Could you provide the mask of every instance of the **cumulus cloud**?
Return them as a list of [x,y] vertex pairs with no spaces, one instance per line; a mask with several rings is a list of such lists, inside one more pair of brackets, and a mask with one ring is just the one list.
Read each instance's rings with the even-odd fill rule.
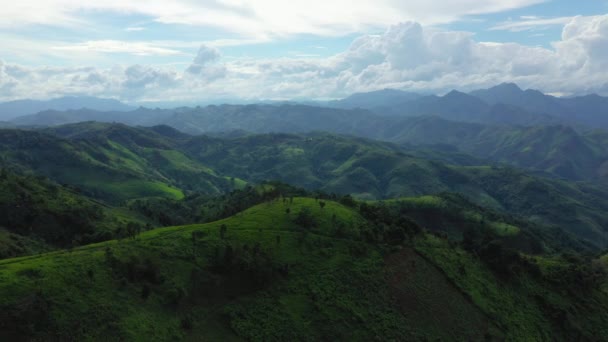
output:
[[395,25],[380,35],[371,35],[358,37],[346,51],[325,59],[291,58],[269,59],[224,59],[216,48],[202,46],[190,65],[180,70],[176,67],[132,66],[118,66],[110,69],[90,68],[31,68],[5,63],[0,64],[0,86],[11,90],[0,92],[4,98],[27,97],[46,97],[62,93],[77,93],[115,97],[131,100],[151,99],[176,100],[205,100],[231,97],[245,99],[329,98],[345,96],[353,92],[392,88],[419,91],[424,90],[442,92],[454,89],[468,90],[508,81],[552,93],[576,94],[594,92],[608,95],[608,16],[576,17],[566,24],[560,41],[554,43],[552,48],[535,47],[512,43],[479,42],[469,33],[433,29],[412,22]]
[[209,63],[213,63],[219,59],[221,55],[218,49],[202,45],[199,50],[191,65],[186,71],[192,74],[200,74],[205,68]]
[[8,74],[6,70],[7,66],[5,64],[1,59],[0,62],[0,93],[2,93],[6,94],[10,97],[13,93],[13,89],[17,86],[17,82],[13,77]]

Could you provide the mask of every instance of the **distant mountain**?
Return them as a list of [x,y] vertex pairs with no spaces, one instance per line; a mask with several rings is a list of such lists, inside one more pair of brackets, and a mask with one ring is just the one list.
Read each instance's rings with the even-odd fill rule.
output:
[[411,116],[430,115],[445,116],[451,119],[458,120],[462,119],[466,121],[479,121],[488,109],[488,105],[479,99],[457,91],[452,91],[444,96],[426,96],[415,100],[402,103],[401,105],[392,107],[388,106],[376,109],[376,112],[389,115],[400,116]]
[[326,105],[333,108],[352,109],[358,108],[369,109],[400,104],[406,102],[420,98],[422,95],[416,93],[408,92],[392,89],[386,89],[365,93],[356,93],[346,98],[326,103]]
[[568,117],[573,121],[590,127],[608,129],[608,98],[593,94],[584,96],[568,98],[559,98],[558,103],[569,109]]
[[[536,90],[523,90],[513,83],[506,83],[487,89],[477,90],[467,94],[457,91],[453,91],[443,96],[432,95],[428,96],[392,89],[387,89],[366,93],[357,93],[341,100],[326,102],[309,102],[304,104],[293,102],[244,105],[212,105],[204,107],[181,107],[172,109],[154,110],[141,108],[137,110],[115,100],[80,97],[69,97],[47,101],[22,100],[0,104],[0,121],[9,121],[15,125],[41,126],[48,125],[57,125],[87,121],[119,122],[131,125],[155,125],[165,123],[191,133],[217,131],[209,127],[200,128],[201,118],[193,119],[195,113],[205,116],[223,111],[246,113],[256,108],[257,112],[281,112],[285,118],[292,116],[292,111],[328,114],[330,109],[354,110],[353,115],[357,116],[365,110],[381,116],[398,117],[411,117],[428,115],[441,117],[453,121],[488,124],[503,124],[527,126],[564,124],[585,128],[601,128],[608,129],[608,98],[595,95],[567,98],[560,98],[544,94]],[[247,127],[226,127],[221,130],[248,129]],[[236,124],[226,126],[240,126]]]
[[382,124],[381,119],[370,111],[361,109],[349,110],[314,107],[302,105],[257,105],[231,105],[211,106],[180,111],[175,113],[158,124],[165,124],[190,134],[198,134],[214,132],[226,132],[243,130],[255,133],[268,133],[272,132],[299,133],[315,131],[324,131],[348,134],[355,132],[362,133],[372,129],[377,124]]
[[393,124],[392,130],[383,132],[382,139],[394,142],[428,146],[453,152],[454,150],[470,154],[482,158],[488,158],[494,161],[546,172],[571,180],[608,179],[608,133],[601,131],[580,133],[568,126],[560,125],[536,126],[532,127],[497,125],[487,125],[450,121],[437,117],[426,116],[404,120]]
[[489,104],[505,104],[519,107],[536,114],[544,114],[556,117],[566,123],[597,128],[608,128],[608,98],[603,97],[594,94],[585,96],[565,98],[560,98],[544,94],[540,91],[531,89],[523,90],[516,85],[511,83],[506,83],[488,89],[473,91],[470,94],[479,98]]
[[543,114],[534,114],[514,105],[499,103],[495,103],[489,104],[477,97],[454,90],[443,96],[438,96],[434,95],[422,97],[393,106],[387,106],[375,108],[374,112],[381,115],[397,117],[411,117],[428,115],[441,117],[453,121],[489,124],[510,124],[531,126],[529,125],[558,123],[559,119]]
[[559,99],[550,95],[546,95],[539,91],[529,89],[524,91],[515,84],[511,83],[505,83],[488,89],[473,91],[470,94],[479,98],[489,104],[499,104],[499,103],[512,105],[520,107],[533,113],[539,113],[548,114],[562,118],[567,117],[568,111],[559,103]]
[[82,96],[64,97],[44,101],[40,100],[19,100],[0,103],[0,120],[10,120],[21,116],[33,114],[43,111],[50,110],[63,111],[81,109],[86,108],[99,111],[126,111],[133,110],[134,108],[114,99],[105,99],[93,97]]
[[[411,101],[407,109],[415,113],[426,113],[421,116],[383,116],[364,109],[348,110],[297,105],[228,105],[166,110],[154,110],[142,108],[131,112],[100,112],[89,110],[68,111],[64,112],[48,111],[16,119],[11,123],[26,126],[53,126],[84,121],[115,122],[136,126],[151,126],[162,125],[173,138],[184,133],[192,135],[211,134],[220,137],[240,137],[252,133],[305,133],[319,131],[352,135],[404,144],[413,144],[443,151],[458,152],[551,174],[571,180],[608,179],[608,141],[601,132],[589,133],[579,132],[564,124],[553,122],[550,117],[535,116],[517,107],[501,104],[489,105],[477,98],[463,93],[453,92],[443,97],[425,97]],[[512,125],[527,121],[529,125]],[[412,110],[416,105],[419,110]]]
[[467,94],[457,91],[453,91],[443,96],[431,95],[429,96],[389,89],[366,93],[358,93],[341,100],[317,104],[324,106],[343,109],[362,108],[370,110],[380,115],[389,116],[407,117],[429,115],[437,116],[454,121],[470,122],[488,124],[511,124],[529,126],[538,125],[565,124],[576,126],[608,129],[608,99],[597,95],[590,95],[578,97],[562,98],[544,94],[537,90],[523,90],[514,83],[505,83],[488,89],[477,90]]
[[66,110],[67,111],[50,110],[44,111],[34,114],[22,116],[11,120],[12,125],[25,126],[55,126],[74,123],[92,121],[112,123],[110,122],[122,123],[130,125],[139,125],[148,126],[155,125],[164,120],[174,113],[174,110],[148,109],[141,108],[131,111],[101,111],[90,109]]

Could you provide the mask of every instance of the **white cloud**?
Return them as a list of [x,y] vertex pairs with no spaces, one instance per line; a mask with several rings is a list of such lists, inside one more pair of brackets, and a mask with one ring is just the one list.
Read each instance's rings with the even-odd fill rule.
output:
[[102,15],[106,13],[131,14],[144,15],[159,23],[215,27],[226,31],[238,33],[244,37],[257,37],[282,36],[294,34],[338,35],[355,32],[360,32],[371,27],[386,27],[386,23],[392,23],[408,20],[414,20],[427,24],[447,23],[469,15],[489,13],[524,7],[547,1],[543,0],[453,0],[449,1],[437,0],[415,1],[375,0],[292,0],[288,1],[280,0],[169,0],[100,0],[92,1],[70,0],[22,0],[18,1],[0,0],[0,26],[17,27],[24,25],[38,24],[60,26],[86,26],[91,24],[83,19],[86,14]]
[[0,93],[7,94],[4,96],[12,96],[13,94],[13,90],[16,86],[17,85],[17,81],[10,75],[6,72],[7,67],[4,62],[0,59]]
[[149,42],[134,42],[110,40],[99,40],[95,41],[89,41],[81,43],[53,47],[54,50],[73,52],[115,53],[124,53],[141,56],[149,56],[153,55],[160,56],[172,56],[184,54],[181,51],[160,46],[154,44]]
[[345,51],[330,58],[224,59],[215,47],[202,46],[189,67],[119,66],[112,68],[34,68],[4,63],[0,64],[0,88],[9,90],[0,92],[3,99],[22,97],[48,97],[56,95],[77,93],[121,98],[129,100],[204,100],[233,97],[249,99],[329,98],[345,96],[353,92],[395,88],[417,91],[426,90],[442,92],[455,88],[465,90],[489,86],[508,81],[549,92],[566,94],[596,92],[608,95],[608,15],[604,16],[574,18],[564,27],[561,40],[553,44],[553,48],[534,47],[513,43],[478,42],[470,33],[431,29],[415,23],[405,23],[391,27],[384,34],[361,36]]
[[508,21],[500,23],[489,29],[492,30],[496,30],[516,32],[547,29],[551,27],[562,26],[570,22],[574,17],[541,18],[533,16],[522,16],[519,21]]
[[199,50],[191,65],[186,69],[186,73],[197,76],[199,80],[203,80],[207,82],[212,81],[225,76],[226,68],[222,65],[214,65],[212,64],[220,59],[221,55],[218,49],[202,45]]
[[199,49],[199,50],[196,57],[194,58],[193,65],[198,65],[203,66],[208,63],[213,62],[219,59],[221,55],[218,49],[202,45]]

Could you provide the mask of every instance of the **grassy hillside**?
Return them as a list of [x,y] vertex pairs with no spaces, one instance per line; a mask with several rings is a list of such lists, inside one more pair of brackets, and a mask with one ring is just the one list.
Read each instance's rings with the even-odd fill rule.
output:
[[535,220],[540,223],[554,225],[586,239],[599,247],[606,246],[608,191],[605,187],[538,178],[516,170],[484,166],[467,166],[468,158],[453,158],[461,165],[450,165],[440,161],[441,154],[409,153],[396,145],[364,139],[319,133],[303,135],[275,134],[238,136],[234,138],[189,137],[167,127],[147,129],[107,124],[87,123],[56,128],[49,130],[53,135],[13,130],[0,131],[0,153],[7,164],[33,171],[82,189],[84,194],[116,204],[147,198],[165,198],[179,200],[189,193],[199,193],[215,195],[253,183],[278,180],[311,190],[322,190],[328,193],[349,194],[361,199],[380,199],[437,194],[443,192],[459,192],[477,204]]
[[183,198],[183,190],[194,190],[207,193],[219,193],[232,187],[229,180],[214,174],[212,170],[190,159],[172,148],[175,138],[167,139],[160,133],[145,129],[139,129],[118,125],[87,123],[88,124],[63,127],[48,132],[69,137],[69,140],[43,133],[14,130],[0,130],[0,155],[5,165],[46,176],[58,182],[78,187],[86,194],[113,203],[120,203],[135,198],[150,197]]
[[[349,110],[298,105],[229,105],[163,110],[139,109],[130,113],[114,112],[107,113],[88,110],[60,112],[45,112],[29,117],[20,118],[19,124],[30,125],[57,125],[94,120],[104,122],[119,122],[131,125],[167,125],[189,134],[207,134],[245,130],[256,134],[277,132],[290,133],[308,133],[314,131],[323,131],[339,134],[347,134],[399,143],[435,144],[452,145],[474,156],[550,173],[572,180],[586,180],[604,178],[608,153],[606,144],[596,139],[592,134],[575,132],[577,111],[571,112],[561,119],[551,117],[544,111],[526,111],[520,107],[521,103],[510,104],[492,100],[489,105],[478,97],[457,92],[452,92],[442,97],[436,96],[415,97],[403,102],[393,102],[390,98],[404,96],[400,92],[384,91],[377,94],[363,94],[363,102],[376,102],[372,98],[388,96],[389,106],[376,108],[376,113],[362,109]],[[576,100],[596,102],[593,97]],[[555,110],[570,108],[559,105]],[[600,102],[590,107],[601,107]],[[549,98],[541,94],[542,99]]]
[[[500,340],[543,339],[556,340],[593,339],[607,334],[606,297],[592,282],[571,292],[567,284],[553,283],[549,274],[552,268],[548,260],[537,274],[527,262],[514,260],[508,282],[487,263],[447,240],[420,232],[416,225],[392,214],[373,217],[379,208],[367,205],[360,211],[330,201],[307,198],[279,198],[251,208],[232,217],[209,224],[163,228],[143,233],[134,238],[108,242],[36,256],[0,261],[0,336],[4,339],[40,338],[44,339],[209,340],[430,340]],[[551,258],[558,267],[585,263]]]
[[462,195],[451,193],[444,193],[434,196],[409,197],[379,202],[385,205],[397,208],[421,226],[432,232],[441,232],[451,239],[458,241],[470,240],[466,243],[476,243],[487,238],[487,233],[499,237],[508,246],[526,253],[536,254],[543,253],[553,253],[566,250],[587,251],[592,250],[590,244],[578,239],[572,234],[554,227],[550,227],[506,214],[502,212],[482,207],[473,203]]
[[33,254],[37,252],[59,247],[65,247],[110,239],[115,236],[118,230],[129,223],[146,224],[144,217],[133,212],[108,206],[95,201],[77,193],[74,189],[65,187],[38,176],[24,175],[19,175],[4,169],[0,169],[0,213],[0,227],[4,227],[0,240],[0,256],[5,257],[27,254]]
[[582,183],[572,183],[535,177],[514,169],[482,166],[458,166],[427,160],[404,153],[395,145],[361,139],[322,134],[302,135],[274,135],[251,136],[224,140],[203,137],[190,140],[182,149],[189,155],[221,173],[227,173],[252,182],[270,179],[275,179],[310,189],[320,189],[329,193],[350,194],[362,199],[377,199],[436,194],[443,192],[456,192],[464,194],[475,203],[498,210],[531,218],[541,223],[555,225],[583,237],[600,246],[605,244],[608,202],[608,190],[601,186]]

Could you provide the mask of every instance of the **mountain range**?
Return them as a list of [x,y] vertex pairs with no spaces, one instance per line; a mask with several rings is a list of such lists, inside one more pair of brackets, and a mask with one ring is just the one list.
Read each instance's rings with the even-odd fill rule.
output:
[[[587,128],[608,128],[608,99],[595,94],[575,97],[555,97],[536,90],[523,90],[515,84],[506,83],[487,89],[477,90],[467,94],[454,90],[442,96],[420,94],[391,89],[355,94],[340,100],[324,102],[308,102],[304,105],[312,107],[324,107],[349,110],[364,109],[379,115],[399,117],[431,115],[455,121],[491,124],[507,124],[531,126],[541,124],[563,124]],[[43,125],[56,125],[96,119],[102,119],[102,115],[91,112],[131,112],[134,108],[110,99],[100,99],[89,97],[66,97],[47,101],[20,100],[0,104],[0,122],[13,120],[15,124],[24,125],[38,124]],[[188,111],[195,111],[199,108],[178,107],[174,109],[156,110],[157,115],[145,114],[151,116],[147,123],[165,121],[174,113]],[[132,123],[146,119],[138,117],[143,108],[121,118],[118,114],[109,115],[105,120]],[[276,103],[277,106],[296,104],[292,103]],[[82,114],[77,112],[81,109],[90,109]],[[208,106],[215,109],[219,106]],[[70,113],[56,113],[66,111]],[[240,105],[245,108],[250,106]]]
[[0,121],[8,121],[16,118],[41,112],[51,110],[61,111],[82,109],[86,108],[99,111],[130,111],[135,108],[124,104],[117,100],[109,99],[105,99],[87,96],[69,96],[47,100],[19,100],[0,103]]
[[[90,110],[48,111],[20,119],[28,125],[0,129],[0,211],[0,312],[0,340],[9,340],[419,340],[597,340],[608,333],[608,185],[604,180],[607,136],[604,130],[585,130],[565,124],[513,125],[448,120],[435,115],[407,117],[381,115],[369,109],[345,109],[289,104],[228,105],[164,110],[139,109],[131,112],[105,112]],[[96,120],[61,125],[65,120]],[[455,93],[446,98],[469,98]]]
[[375,200],[449,192],[461,193],[478,205],[531,218],[544,225],[560,227],[592,244],[603,245],[608,235],[604,229],[608,222],[608,200],[608,186],[588,183],[572,183],[534,176],[511,168],[491,167],[464,158],[460,164],[444,160],[441,153],[428,152],[417,156],[395,144],[323,133],[301,134],[268,134],[231,137],[189,136],[167,126],[136,128],[119,124],[81,123],[36,131],[0,130],[0,156],[5,167],[20,172],[31,172],[47,177],[56,182],[76,187],[80,193],[102,200],[112,205],[119,205],[137,198],[156,197],[178,200],[193,192],[215,195],[267,180],[277,180],[312,190],[317,189],[330,193],[351,194],[361,199]]
[[[50,126],[83,121],[118,122],[136,126],[166,125],[188,134],[213,134],[238,131],[254,133],[269,133],[273,132],[300,133],[319,131],[352,135],[402,144],[407,144],[447,151],[459,151],[477,157],[551,174],[569,180],[599,180],[607,178],[608,140],[605,131],[585,129],[563,123],[554,123],[522,125],[490,123],[469,122],[485,120],[450,120],[434,115],[426,115],[415,117],[383,116],[366,109],[341,109],[295,105],[259,105],[226,105],[166,110],[141,108],[130,112],[102,112],[90,110],[60,111],[47,111],[31,116],[25,116],[12,121],[12,126]],[[454,93],[442,98],[469,98],[469,95]],[[485,106],[478,98],[474,103]],[[508,108],[505,104],[494,106]]]

